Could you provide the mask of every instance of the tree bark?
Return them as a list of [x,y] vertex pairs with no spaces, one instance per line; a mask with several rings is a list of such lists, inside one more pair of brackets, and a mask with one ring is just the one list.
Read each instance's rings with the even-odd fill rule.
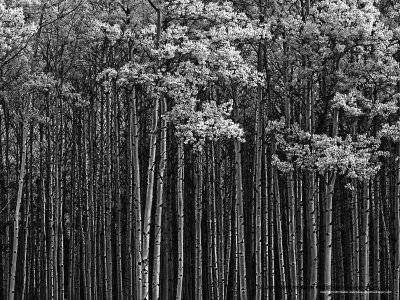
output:
[[9,296],[9,300],[14,300],[15,294],[15,285],[16,279],[17,261],[18,253],[19,237],[20,223],[19,225],[20,217],[20,212],[22,201],[23,190],[24,184],[25,171],[26,159],[26,149],[28,126],[28,122],[27,118],[30,105],[29,106],[29,102],[26,106],[25,114],[25,118],[22,125],[22,148],[21,161],[19,175],[19,181],[17,199],[16,207],[14,215],[13,245],[12,259],[11,266],[10,279]]
[[176,300],[182,300],[182,293],[184,265],[184,252],[183,254],[184,248],[183,249],[184,241],[184,193],[183,189],[184,175],[184,151],[183,142],[179,140],[178,145],[178,181],[177,185],[178,203],[177,205],[178,209],[178,266],[177,285]]

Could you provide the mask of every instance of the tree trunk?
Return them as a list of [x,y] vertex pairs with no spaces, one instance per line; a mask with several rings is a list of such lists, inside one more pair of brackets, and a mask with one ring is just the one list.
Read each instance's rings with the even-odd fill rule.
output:
[[[327,171],[327,187],[325,208],[324,219],[325,230],[324,249],[324,288],[325,290],[324,295],[324,299],[331,299],[332,281],[332,205],[333,199],[334,189],[336,178],[336,171]],[[339,113],[338,109],[335,109],[333,118],[332,133],[332,137],[336,137],[338,133],[338,125]]]
[[[363,185],[363,193],[362,226],[361,253],[361,261],[360,265],[361,277],[361,287],[363,291],[367,291],[369,287],[369,227],[369,180],[364,180]],[[362,293],[362,299],[369,300],[369,294],[367,293]]]
[[150,264],[149,260],[150,242],[151,217],[152,213],[153,199],[154,175],[155,175],[155,162],[157,139],[158,106],[159,101],[155,98],[153,105],[154,105],[153,109],[151,130],[150,137],[150,153],[147,176],[147,182],[146,201],[144,214],[143,243],[142,254],[143,252],[142,261],[142,276],[143,284],[142,299],[149,299],[149,272]]
[[20,217],[20,212],[22,201],[23,190],[25,173],[26,157],[26,146],[27,140],[28,122],[27,118],[30,105],[29,106],[29,102],[26,106],[25,120],[23,120],[22,129],[22,149],[20,169],[19,176],[19,181],[17,199],[16,207],[14,215],[14,223],[13,244],[12,261],[10,277],[9,300],[14,300],[15,294],[15,290],[16,274],[18,251],[19,239],[19,235],[20,223],[19,225]]
[[159,300],[160,292],[160,280],[161,274],[160,270],[161,256],[162,228],[162,214],[164,202],[164,173],[166,165],[167,155],[166,150],[167,152],[166,121],[162,118],[166,111],[166,101],[164,97],[161,101],[161,107],[160,113],[162,117],[161,119],[160,126],[161,131],[160,138],[160,160],[158,172],[157,187],[157,200],[155,216],[155,229],[154,252],[152,289],[153,289],[152,295],[152,299]]
[[178,181],[177,186],[178,201],[177,205],[178,209],[178,267],[177,286],[176,299],[181,300],[182,298],[183,275],[184,269],[184,255],[183,251],[184,237],[184,193],[183,189],[184,171],[184,153],[183,142],[179,140],[178,145]]
[[195,295],[195,299],[199,300],[203,299],[203,262],[202,258],[203,254],[202,247],[202,212],[203,208],[202,201],[203,203],[202,190],[202,151],[199,151],[195,156],[195,186],[195,244],[195,288],[196,290]]
[[[142,299],[147,300],[149,299],[149,286],[150,284],[149,279],[150,263],[149,259],[150,243],[150,235],[153,200],[153,192],[155,168],[155,162],[157,139],[158,112],[159,100],[154,97],[153,106],[153,110],[151,122],[151,127],[149,153],[149,157],[147,177],[147,182],[146,199],[144,215],[143,228],[142,267],[142,278],[143,282]],[[156,47],[157,49],[159,46],[161,35],[161,21],[162,23],[161,7],[156,8],[157,18]]]
[[[400,299],[400,161],[398,158],[396,161],[396,170],[395,168],[396,174],[395,194],[394,209],[394,215],[395,221],[394,219],[395,231],[395,244],[394,267],[394,278],[393,295],[393,299]],[[396,146],[396,157],[400,156],[400,142]]]
[[[258,85],[257,90],[257,102],[255,120],[256,118],[255,131],[256,134],[255,139],[255,164],[254,168],[255,180],[254,184],[255,194],[255,218],[256,222],[255,247],[256,281],[256,291],[255,300],[261,300],[263,287],[262,256],[262,205],[261,196],[262,182],[261,177],[263,136],[262,130],[263,126],[263,119],[262,102],[263,98],[262,87]],[[258,52],[258,71],[262,73],[262,45],[260,42]]]
[[[241,148],[241,144],[239,140],[235,138],[234,142],[235,160],[235,172],[236,194],[236,208],[238,224],[237,229],[237,250],[239,258],[239,265],[240,299],[247,299],[248,297],[246,274],[246,258],[245,239],[244,208],[243,190],[242,181],[242,165]],[[237,122],[238,119],[238,113],[237,109],[238,101],[238,95],[237,86],[235,86],[233,91],[234,103],[234,115]]]
[[111,109],[110,92],[106,90],[106,145],[105,143],[106,151],[106,192],[105,213],[105,241],[106,255],[105,259],[106,265],[106,291],[107,299],[112,300],[113,298],[113,273],[112,244],[111,237],[112,239],[112,157],[112,144],[111,126],[112,128],[111,119]]
[[114,83],[113,93],[114,103],[114,134],[115,142],[113,143],[114,147],[115,163],[114,179],[115,183],[115,195],[117,206],[117,214],[116,239],[117,243],[116,248],[117,278],[117,299],[123,299],[123,279],[122,256],[122,210],[121,191],[120,182],[121,178],[120,173],[120,135],[119,112],[120,112],[116,84]]
[[282,226],[283,220],[282,222],[281,205],[281,199],[279,190],[279,186],[277,170],[274,167],[273,172],[273,178],[275,202],[275,213],[276,225],[277,237],[278,251],[279,255],[278,262],[280,273],[280,291],[282,300],[288,298],[287,290],[286,277],[286,272],[284,256],[283,239]]
[[133,170],[133,186],[134,208],[135,221],[134,232],[134,238],[135,242],[134,251],[135,273],[135,281],[136,299],[142,299],[143,291],[143,279],[142,244],[142,205],[140,192],[141,190],[140,173],[139,150],[139,144],[138,123],[136,101],[136,94],[134,89],[131,102],[132,108],[132,136],[133,144],[132,148]]

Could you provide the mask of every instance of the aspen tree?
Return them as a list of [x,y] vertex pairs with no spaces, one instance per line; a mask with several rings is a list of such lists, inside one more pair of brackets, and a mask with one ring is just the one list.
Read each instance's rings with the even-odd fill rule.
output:
[[217,248],[217,257],[218,271],[219,287],[218,285],[219,292],[219,296],[221,299],[225,299],[225,281],[228,281],[225,277],[225,255],[224,248],[225,250],[224,233],[224,224],[225,220],[224,215],[225,209],[224,204],[222,199],[221,182],[221,166],[222,162],[221,155],[221,142],[217,140],[215,148],[215,169],[214,167],[215,175],[215,200],[217,207],[216,206],[217,240],[218,245]]
[[[324,219],[325,230],[324,249],[325,252],[324,257],[324,284],[326,292],[324,294],[324,299],[331,299],[332,279],[332,203],[333,199],[334,187],[336,179],[336,171],[330,171],[327,173],[326,204],[325,202]],[[336,137],[338,133],[338,128],[339,112],[336,108],[334,111],[332,129],[332,136]]]
[[194,174],[195,180],[195,190],[194,194],[195,208],[195,299],[198,300],[203,298],[203,262],[202,231],[203,207],[202,185],[203,187],[202,176],[202,152],[200,149],[195,155],[195,170]]
[[128,99],[128,113],[127,130],[128,134],[127,143],[127,152],[126,156],[127,164],[127,184],[128,198],[127,227],[127,231],[126,235],[127,240],[126,244],[127,252],[126,256],[127,262],[126,270],[127,274],[127,285],[125,293],[125,297],[133,298],[134,290],[134,284],[135,268],[133,263],[134,259],[135,250],[133,246],[132,239],[133,235],[135,234],[134,229],[134,205],[133,174],[133,135],[132,131],[133,127],[133,111],[132,102],[129,96]]
[[[256,220],[255,251],[256,261],[255,259],[256,267],[256,299],[260,300],[262,296],[262,291],[263,287],[262,284],[263,280],[262,269],[262,220],[261,222],[262,214],[262,205],[261,201],[262,197],[262,176],[261,178],[262,148],[263,144],[262,141],[263,135],[262,130],[263,124],[262,120],[263,116],[262,105],[263,92],[261,86],[257,86],[257,102],[255,132],[256,130],[255,143],[256,150],[255,161],[255,194]],[[260,42],[258,52],[258,69],[260,73],[263,67],[262,62],[263,53],[262,50],[262,45]]]
[[[153,194],[155,167],[155,162],[157,138],[158,120],[158,112],[160,99],[154,96],[153,105],[153,109],[151,123],[150,143],[149,158],[147,176],[146,205],[145,205],[143,225],[143,245],[142,249],[143,253],[142,258],[142,274],[143,286],[142,299],[149,299],[150,279],[149,281],[150,263],[149,259],[150,243],[150,234],[152,214]],[[157,49],[159,47],[160,39],[161,38],[162,12],[161,3],[159,3],[159,7],[156,7],[151,1],[150,3],[155,10],[157,15],[157,28],[155,44]]]
[[381,198],[379,177],[374,179],[373,183],[371,186],[371,199],[372,211],[373,233],[373,238],[372,240],[373,244],[372,248],[373,248],[373,290],[380,290],[380,275],[381,271],[380,252],[380,214],[379,203]]
[[[240,290],[239,294],[242,299],[247,299],[248,295],[247,287],[246,274],[247,276],[246,267],[246,254],[244,234],[245,234],[244,213],[243,193],[242,178],[242,167],[241,148],[240,141],[236,138],[234,142],[235,156],[235,173],[236,195],[237,226],[237,248],[239,268],[239,274]],[[234,86],[233,91],[234,110],[233,114],[235,119],[239,119],[238,110],[238,93],[237,86]]]
[[166,168],[167,152],[167,140],[166,127],[167,125],[164,119],[164,115],[167,109],[165,97],[161,100],[160,111],[161,118],[160,125],[161,132],[160,137],[160,159],[157,182],[157,199],[155,215],[155,235],[154,246],[153,271],[152,290],[153,288],[152,297],[154,299],[159,299],[160,295],[161,260],[162,227],[162,217],[163,207],[165,204],[164,183],[165,179],[164,174]]
[[[23,188],[25,172],[26,156],[26,145],[27,139],[28,123],[26,119],[23,124],[22,135],[22,151],[21,160],[20,175],[17,200],[17,205],[15,210],[14,221],[13,246],[13,254],[10,278],[9,299],[13,300],[15,296],[15,287],[16,275],[17,261],[19,238],[19,232],[20,226],[19,228],[20,211],[22,200]],[[27,104],[26,115],[27,118],[29,109]]]
[[[10,274],[9,287],[9,291],[8,296],[10,300],[14,300],[15,294],[15,289],[16,273],[18,253],[19,235],[19,229],[20,208],[21,208],[23,192],[26,162],[26,147],[27,139],[28,123],[30,118],[29,115],[32,101],[31,96],[27,96],[29,97],[24,105],[23,113],[22,132],[22,142],[21,159],[19,175],[18,188],[17,200],[16,207],[14,215],[13,243],[12,251],[11,270]],[[31,66],[31,72],[35,71],[36,58],[38,47],[39,40],[42,28],[42,23],[43,17],[46,7],[45,3],[42,7],[40,15],[38,29],[34,35],[35,39],[34,40],[32,60]]]
[[178,184],[177,190],[178,198],[177,196],[178,203],[177,208],[178,206],[178,271],[176,299],[178,300],[182,299],[182,292],[184,269],[184,249],[183,244],[184,246],[184,192],[183,188],[184,178],[184,146],[182,141],[179,141],[178,144],[178,179],[177,186]]
[[[395,166],[396,173],[395,174],[395,181],[396,179],[395,188],[394,214],[395,219],[394,220],[396,239],[395,249],[396,249],[394,257],[394,274],[393,278],[394,282],[393,287],[393,299],[400,296],[400,250],[399,252],[400,246],[400,200],[399,202],[400,196],[400,189],[399,185],[400,179],[400,163],[398,159]],[[400,142],[396,147],[396,154],[400,156]]]
[[132,113],[131,117],[132,119],[132,149],[133,181],[134,210],[135,221],[134,228],[134,238],[135,244],[134,249],[135,275],[136,281],[135,288],[137,300],[142,298],[142,287],[143,289],[142,280],[143,269],[142,258],[142,208],[141,195],[140,193],[141,189],[140,174],[139,151],[138,119],[137,115],[136,98],[137,97],[134,88],[131,101]]
[[112,153],[111,128],[111,106],[110,91],[105,89],[105,96],[106,100],[105,104],[106,108],[106,139],[105,143],[106,153],[106,179],[105,194],[104,219],[105,233],[104,237],[105,245],[104,243],[105,251],[105,258],[106,286],[106,292],[107,298],[111,300],[113,297],[113,286],[112,265],[113,267],[112,258],[112,243],[111,239],[112,215],[112,188],[111,184],[112,176],[112,162],[111,157]]
[[275,203],[275,210],[276,226],[278,250],[279,257],[278,262],[280,274],[280,283],[281,295],[282,299],[287,299],[288,297],[286,274],[285,269],[286,271],[284,256],[283,240],[282,225],[281,202],[281,200],[279,188],[279,184],[277,171],[276,169],[272,171],[274,174],[273,183]]
[[114,81],[113,86],[114,115],[114,141],[115,169],[114,173],[115,187],[115,194],[117,206],[117,248],[117,296],[118,299],[122,299],[123,289],[123,281],[122,258],[122,210],[121,191],[120,182],[121,178],[120,173],[121,173],[120,162],[120,128],[119,119],[120,111],[119,106],[120,108],[118,93],[116,89],[116,85]]
[[[289,262],[290,284],[290,288],[292,295],[293,299],[297,299],[298,297],[297,265],[296,259],[297,253],[296,249],[295,214],[295,207],[294,182],[294,175],[292,170],[289,170],[287,177],[287,188],[289,212],[288,240],[289,246]],[[290,98],[288,92],[288,56],[287,52],[288,50],[288,46],[285,42],[283,45],[284,58],[283,56],[283,80],[284,90],[285,112],[285,124],[286,128],[290,128],[291,124],[291,118],[292,118]],[[288,157],[288,160],[291,161],[291,157]]]

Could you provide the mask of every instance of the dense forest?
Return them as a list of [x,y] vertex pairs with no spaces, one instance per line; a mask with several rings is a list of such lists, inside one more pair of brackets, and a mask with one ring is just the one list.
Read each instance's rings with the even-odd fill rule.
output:
[[197,0],[0,0],[0,299],[141,299],[257,299],[400,299],[400,3],[394,0],[236,0],[232,2]]

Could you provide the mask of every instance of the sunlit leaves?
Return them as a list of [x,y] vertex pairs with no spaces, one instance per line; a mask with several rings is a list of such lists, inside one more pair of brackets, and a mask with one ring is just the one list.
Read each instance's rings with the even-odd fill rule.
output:
[[200,110],[195,109],[198,101],[193,98],[188,101],[182,102],[174,106],[174,107],[165,117],[166,120],[175,124],[178,131],[177,136],[183,139],[184,143],[193,143],[197,146],[201,146],[206,140],[215,141],[222,138],[236,138],[242,141],[243,131],[240,127],[229,118],[232,108],[232,103],[230,102],[221,105],[217,105],[215,101],[203,103]]
[[283,122],[269,123],[268,132],[273,139],[277,149],[277,153],[273,158],[273,164],[277,166],[283,173],[298,168],[306,170],[315,170],[322,174],[329,170],[336,170],[340,173],[351,178],[365,179],[375,174],[379,169],[380,165],[378,159],[382,153],[378,151],[380,144],[380,138],[367,137],[366,135],[359,135],[353,138],[349,134],[345,138],[337,137],[330,137],[324,134],[311,134],[300,129],[296,123],[289,129],[283,127]]
[[36,31],[36,27],[34,23],[29,24],[25,23],[25,18],[22,7],[10,8],[0,3],[0,63],[2,62],[14,53],[20,50],[25,47],[28,40],[34,33]]
[[122,33],[119,25],[117,24],[111,25],[107,23],[103,22],[99,20],[94,20],[92,25],[93,29],[93,34],[97,39],[101,39],[105,37],[108,38],[111,43],[111,44],[115,44],[117,40],[121,37]]
[[384,137],[395,142],[400,142],[400,121],[397,121],[394,125],[384,124],[382,127],[382,128],[378,134],[379,137]]
[[355,90],[351,90],[349,94],[345,95],[345,94],[338,93],[334,96],[332,108],[339,108],[343,109],[345,113],[351,116],[358,116],[362,114],[362,110],[357,106],[357,98],[360,98],[361,96],[359,92]]
[[245,14],[237,12],[229,2],[219,3],[205,3],[201,1],[183,1],[166,2],[164,12],[166,18],[171,19],[163,30],[158,46],[154,42],[156,31],[155,25],[150,25],[142,29],[135,35],[134,44],[136,49],[144,51],[150,55],[149,61],[134,57],[132,62],[124,65],[118,72],[118,85],[146,85],[153,97],[167,97],[172,103],[171,109],[164,117],[175,126],[178,135],[187,143],[193,143],[199,146],[206,140],[216,140],[220,138],[242,138],[243,132],[239,125],[233,122],[231,118],[231,105],[223,101],[218,105],[211,99],[198,96],[200,92],[211,84],[226,86],[233,84],[244,86],[255,86],[263,82],[263,76],[256,70],[254,65],[248,62],[238,48],[238,43],[257,41],[270,37],[270,29],[268,24],[261,24],[248,18]]
[[23,89],[27,90],[28,92],[31,91],[36,91],[47,92],[54,88],[56,84],[56,82],[54,78],[51,74],[47,74],[42,72],[38,72],[40,73],[33,74],[29,76],[28,77],[26,81],[23,85]]

